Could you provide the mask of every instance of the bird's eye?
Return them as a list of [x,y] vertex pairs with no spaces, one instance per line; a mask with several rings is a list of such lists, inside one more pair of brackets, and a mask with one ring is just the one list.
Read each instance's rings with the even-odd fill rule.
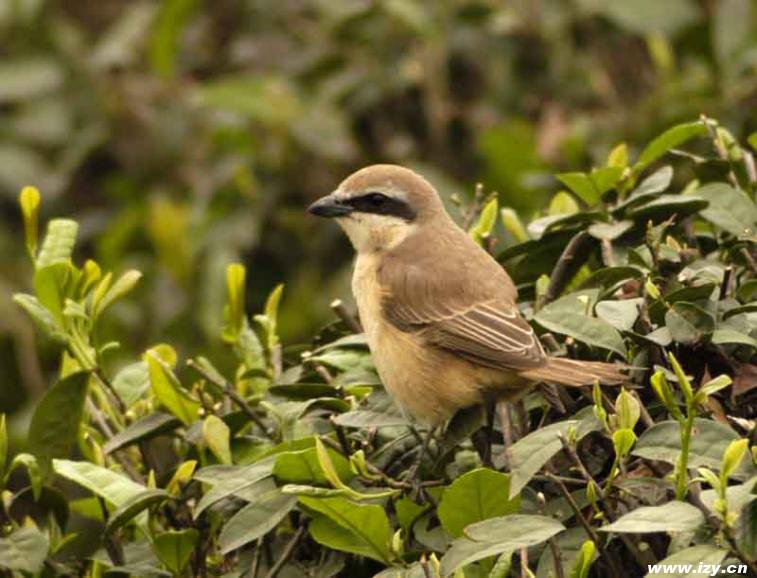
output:
[[369,193],[364,196],[365,200],[373,206],[377,207],[383,205],[388,198],[385,194],[374,192],[373,193]]

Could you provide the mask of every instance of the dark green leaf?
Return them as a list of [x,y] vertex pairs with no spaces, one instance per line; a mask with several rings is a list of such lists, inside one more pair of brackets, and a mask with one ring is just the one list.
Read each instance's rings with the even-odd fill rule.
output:
[[153,505],[162,502],[170,497],[166,491],[161,489],[148,489],[138,494],[134,495],[128,499],[109,517],[105,530],[107,532],[112,532],[118,528],[126,524],[141,512]]
[[89,372],[79,372],[70,375],[53,385],[45,394],[35,409],[29,429],[29,450],[36,456],[43,468],[48,468],[51,458],[63,458],[69,455],[77,439],[88,389]]
[[124,447],[137,443],[141,441],[173,430],[180,426],[181,422],[172,415],[158,411],[148,414],[148,415],[129,425],[127,428],[113,436],[103,447],[104,453],[110,453]]
[[224,526],[219,536],[219,545],[222,554],[226,554],[264,535],[277,526],[282,519],[288,514],[297,502],[297,496],[284,494],[278,489],[274,489],[263,494],[236,513]]
[[160,560],[172,573],[176,575],[180,574],[188,562],[191,554],[200,537],[199,532],[193,528],[177,531],[170,530],[159,535],[154,538],[153,545],[155,552]]

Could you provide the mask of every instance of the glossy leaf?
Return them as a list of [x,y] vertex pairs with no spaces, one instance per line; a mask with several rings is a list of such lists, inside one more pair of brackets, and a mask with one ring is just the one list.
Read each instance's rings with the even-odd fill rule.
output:
[[460,537],[463,533],[463,529],[470,524],[490,518],[516,513],[519,509],[520,501],[519,497],[510,498],[510,476],[490,469],[479,468],[466,473],[458,478],[449,486],[445,489],[438,507],[438,516],[445,530],[453,537]]
[[705,520],[701,511],[688,503],[677,501],[673,501],[661,506],[642,506],[624,515],[614,522],[598,529],[605,532],[636,533],[665,532],[684,532],[695,531],[702,526]]

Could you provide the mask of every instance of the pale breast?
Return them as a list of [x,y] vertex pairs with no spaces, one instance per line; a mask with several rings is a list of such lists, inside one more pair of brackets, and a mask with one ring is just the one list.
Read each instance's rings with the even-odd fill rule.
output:
[[378,257],[369,254],[358,256],[353,274],[352,287],[375,366],[386,389],[400,406],[420,420],[432,423],[438,423],[450,417],[458,409],[482,402],[482,393],[487,386],[491,386],[501,373],[477,366],[444,350],[425,344],[418,334],[401,331],[386,320],[381,311],[382,289],[377,279]]

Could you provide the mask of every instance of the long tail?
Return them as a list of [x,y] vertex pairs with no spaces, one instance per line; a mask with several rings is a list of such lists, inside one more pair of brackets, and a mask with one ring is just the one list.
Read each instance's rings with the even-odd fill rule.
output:
[[597,380],[604,385],[617,385],[630,379],[621,371],[628,368],[621,364],[584,361],[561,358],[550,358],[546,366],[524,371],[519,374],[525,377],[537,381],[568,386],[578,386],[591,385]]

